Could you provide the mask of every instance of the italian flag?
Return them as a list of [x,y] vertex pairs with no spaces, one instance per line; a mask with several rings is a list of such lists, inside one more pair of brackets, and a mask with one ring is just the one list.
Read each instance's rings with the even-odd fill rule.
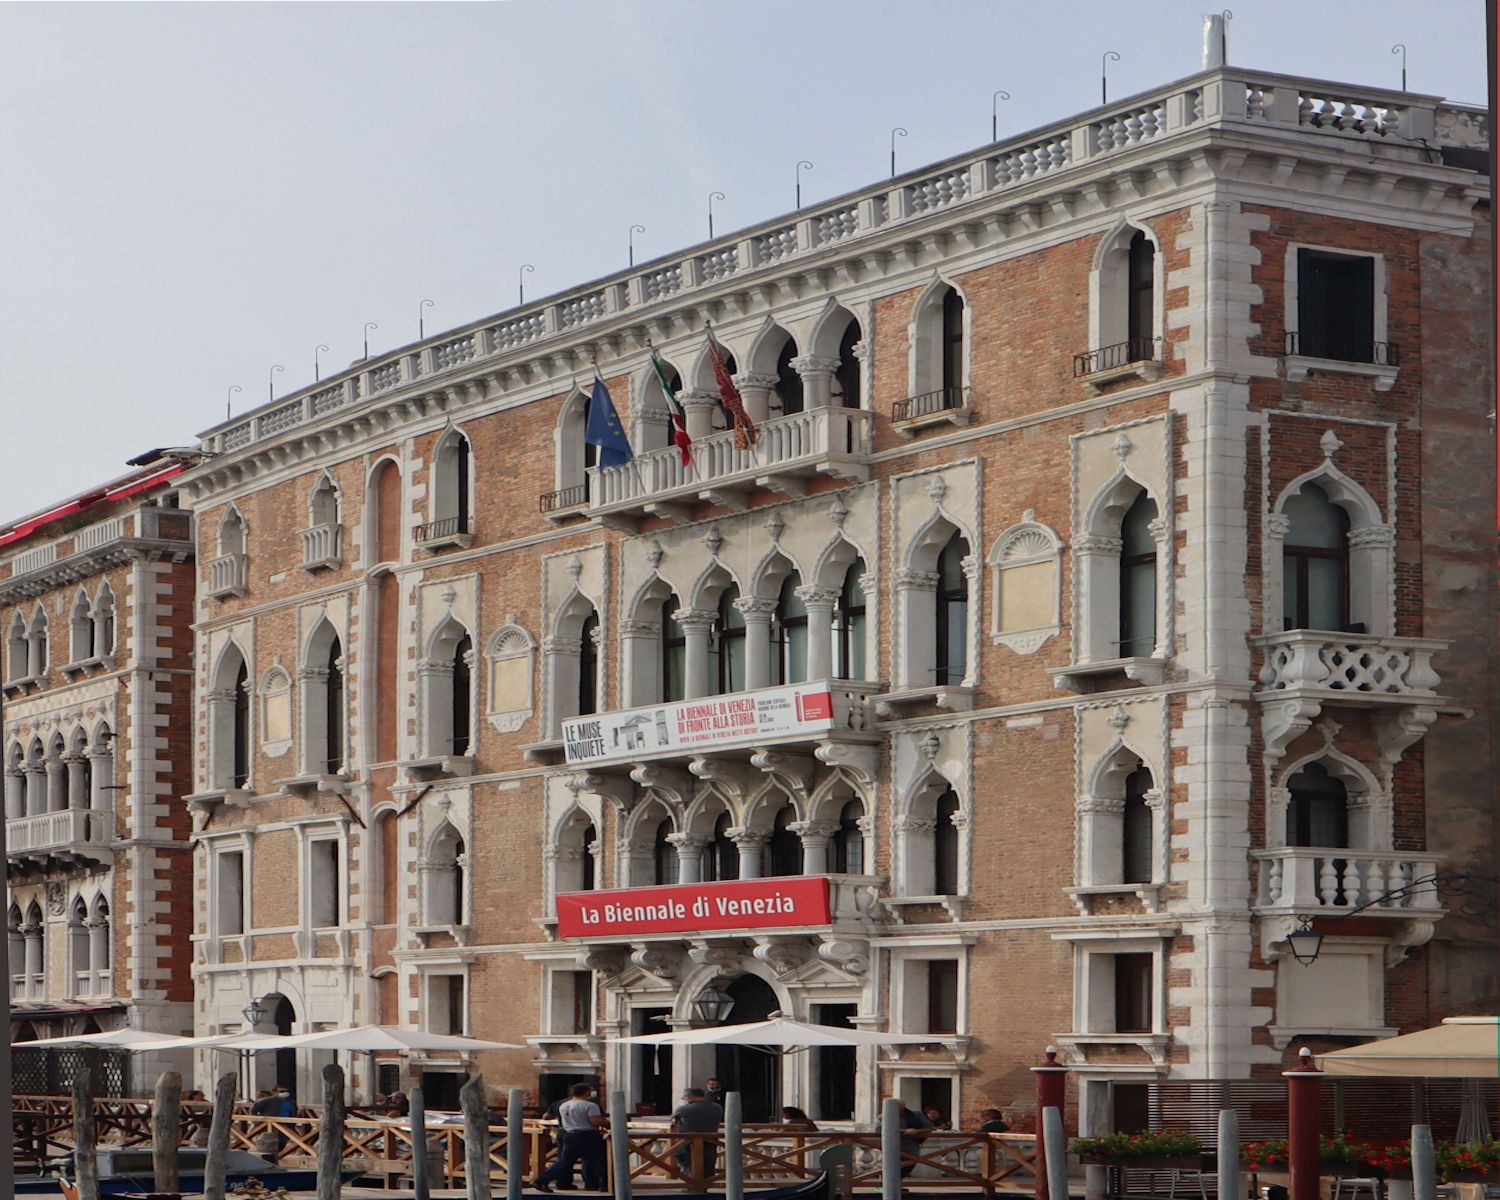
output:
[[672,425],[672,440],[679,450],[682,464],[685,468],[691,466],[691,450],[692,440],[687,431],[684,411],[678,401],[664,364],[653,349],[651,356],[651,363],[668,406]]

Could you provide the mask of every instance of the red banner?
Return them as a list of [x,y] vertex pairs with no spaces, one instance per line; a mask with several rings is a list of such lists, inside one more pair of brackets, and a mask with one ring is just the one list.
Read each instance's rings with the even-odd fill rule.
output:
[[559,937],[570,938],[700,932],[709,930],[778,928],[826,925],[831,923],[828,879],[820,876],[790,877],[608,890],[561,894],[556,899]]

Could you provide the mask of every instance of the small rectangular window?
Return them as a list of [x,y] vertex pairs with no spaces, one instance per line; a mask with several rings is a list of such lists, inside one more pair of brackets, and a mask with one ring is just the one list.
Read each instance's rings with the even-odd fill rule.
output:
[[1114,989],[1115,1033],[1150,1033],[1153,1027],[1153,976],[1154,956],[1149,953],[1114,954]]
[[956,1033],[958,1026],[958,962],[954,960],[934,960],[928,963],[927,978],[927,1032],[940,1033]]
[[1374,335],[1374,258],[1303,249],[1298,250],[1297,306],[1298,332],[1296,354],[1341,361],[1366,363],[1377,361]]
[[567,987],[570,993],[570,1020],[567,1032],[583,1035],[591,1033],[593,1024],[593,977],[591,972],[584,971],[567,972]]
[[215,905],[213,916],[215,932],[220,936],[236,936],[244,933],[244,855],[242,851],[226,851],[218,855],[216,864],[217,870]]
[[338,842],[332,839],[320,839],[309,844],[309,873],[308,884],[309,924],[314,928],[336,927],[343,924],[343,893]]

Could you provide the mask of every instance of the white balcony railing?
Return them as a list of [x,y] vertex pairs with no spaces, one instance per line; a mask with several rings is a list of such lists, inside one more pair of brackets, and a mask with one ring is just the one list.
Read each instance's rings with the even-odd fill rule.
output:
[[737,487],[776,486],[777,477],[803,478],[822,472],[848,477],[863,477],[869,448],[869,412],[843,408],[822,408],[760,422],[757,444],[741,449],[731,429],[694,441],[688,466],[684,466],[677,446],[647,452],[618,467],[589,469],[591,508],[597,512],[629,510],[645,503],[697,498],[701,492]]
[[75,972],[75,996],[81,998],[109,996],[112,992],[112,973],[108,968],[96,970],[81,970]]
[[79,553],[99,547],[115,540],[125,535],[126,517],[123,515],[83,529],[75,535],[74,552]]
[[242,594],[246,591],[247,568],[247,556],[243,554],[227,554],[209,561],[209,584],[208,593],[211,598],[223,598],[229,596]]
[[93,809],[69,809],[7,820],[6,825],[7,852],[10,857],[57,852],[73,848],[107,845],[112,840],[113,824],[111,813]]
[[342,527],[339,523],[316,525],[300,532],[303,549],[303,569],[310,570],[324,568],[335,569],[341,564],[341,543]]
[[1266,657],[1260,677],[1260,689],[1271,692],[1310,689],[1357,701],[1363,699],[1435,699],[1441,679],[1432,667],[1433,656],[1449,645],[1443,640],[1364,635],[1312,630],[1295,630],[1261,638]]
[[1404,917],[1441,910],[1436,889],[1430,883],[1412,887],[1413,882],[1432,875],[1443,858],[1438,854],[1416,852],[1360,850],[1322,847],[1285,847],[1254,852],[1259,868],[1256,909],[1263,912],[1313,913],[1351,909],[1369,903],[1368,914]]

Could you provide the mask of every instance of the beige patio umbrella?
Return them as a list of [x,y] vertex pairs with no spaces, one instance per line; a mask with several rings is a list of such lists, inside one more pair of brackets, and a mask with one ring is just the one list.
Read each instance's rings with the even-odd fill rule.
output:
[[194,1038],[128,1028],[122,1028],[98,1033],[61,1036],[11,1043],[13,1049],[88,1047],[132,1051],[139,1051],[187,1048],[199,1044]]
[[1406,1035],[1379,1040],[1316,1056],[1319,1067],[1329,1075],[1350,1076],[1492,1078],[1500,1075],[1500,1016],[1465,1016],[1447,1018],[1438,1026]]

